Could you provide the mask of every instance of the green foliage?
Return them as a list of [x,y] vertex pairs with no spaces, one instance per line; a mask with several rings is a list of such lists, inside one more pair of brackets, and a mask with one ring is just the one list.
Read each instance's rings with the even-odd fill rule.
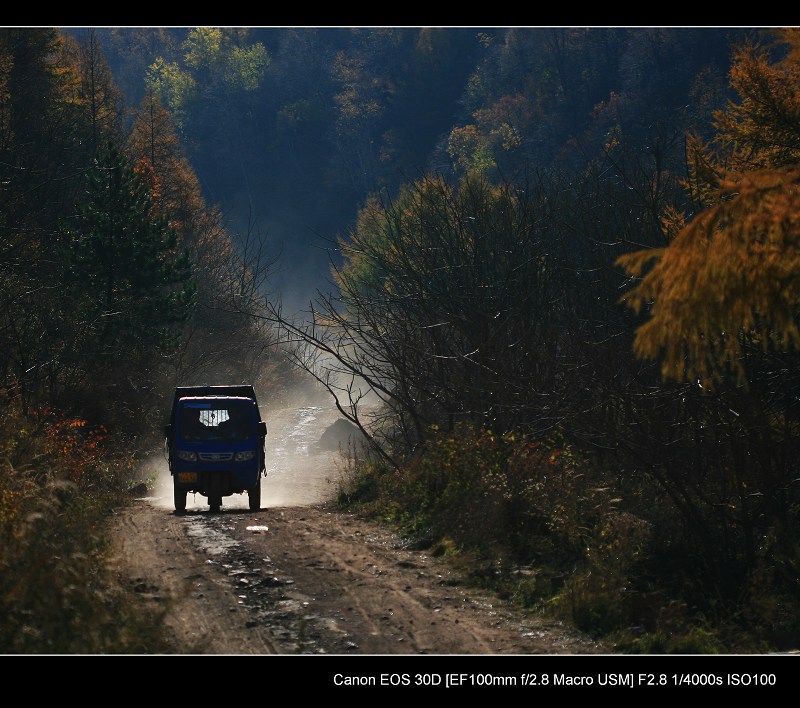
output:
[[522,145],[525,136],[531,134],[530,126],[534,112],[525,96],[518,94],[514,96],[504,96],[491,107],[477,110],[473,115],[476,123],[452,129],[448,141],[448,153],[456,166],[467,171],[484,171],[498,166],[499,155],[516,150]]
[[261,87],[270,58],[266,49],[262,43],[244,44],[243,39],[235,30],[205,27],[191,29],[182,45],[183,54],[182,61],[169,61],[159,56],[147,69],[145,80],[147,89],[157,94],[162,102],[173,114],[176,120],[188,133],[194,125],[202,125],[203,119],[197,112],[207,110],[209,102],[226,104],[240,95],[254,92]]
[[222,75],[228,87],[235,90],[254,91],[260,87],[269,61],[269,56],[263,44],[255,43],[249,46],[240,46],[234,43],[233,38],[220,28],[201,27],[191,30],[183,44],[185,65],[199,77],[204,77],[211,73],[216,72]]
[[605,587],[599,587],[589,575],[583,577],[571,578],[562,591],[551,603],[551,610],[566,618],[582,631],[592,636],[607,636],[626,623],[627,618],[618,593]]
[[630,654],[681,654],[714,655],[727,652],[724,644],[714,631],[704,627],[690,627],[686,629],[677,629],[673,631],[663,630],[640,636],[622,636],[617,645],[624,652]]
[[530,391],[552,388],[553,353],[559,339],[560,298],[569,287],[569,274],[563,272],[548,232],[538,214],[549,207],[546,190],[533,183],[525,189],[514,183],[492,184],[484,175],[471,174],[455,184],[432,176],[407,187],[392,201],[374,196],[360,212],[356,228],[340,245],[345,263],[335,275],[340,292],[336,302],[327,301],[320,307],[321,319],[334,323],[356,344],[351,355],[348,346],[339,362],[386,389],[385,395],[392,399],[404,435],[412,441],[426,438],[426,424],[447,420],[448,416],[491,426],[499,434],[528,423],[542,412]]
[[[379,513],[401,524],[406,533],[434,541],[448,539],[463,551],[483,553],[518,563],[546,561],[566,566],[592,552],[591,562],[598,572],[604,564],[610,574],[630,565],[643,540],[625,527],[624,516],[613,510],[616,502],[604,488],[592,485],[581,463],[568,447],[553,440],[533,442],[510,432],[502,435],[464,422],[448,432],[435,425],[424,449],[396,472],[364,465],[352,476],[351,489],[367,490]],[[351,492],[352,502],[361,498]],[[637,525],[630,517],[628,526]]]
[[223,34],[220,28],[200,27],[191,30],[183,44],[185,64],[193,69],[207,70],[218,61],[221,55]]
[[559,593],[548,601],[551,610],[568,618],[578,627],[590,634],[600,636],[609,635],[623,627],[641,622],[642,618],[634,600],[641,596],[635,588],[637,565],[640,560],[648,557],[649,523],[628,512],[612,510],[604,513],[586,539],[584,556],[575,573],[567,579]]
[[177,62],[168,62],[159,56],[147,70],[145,81],[147,89],[159,96],[163,104],[171,110],[176,120],[180,125],[186,122],[188,112],[197,93],[196,81],[191,74],[181,69]]
[[349,459],[340,478],[336,501],[338,505],[344,509],[357,507],[363,510],[370,509],[379,509],[378,514],[383,516],[392,514],[382,507],[386,502],[382,495],[386,490],[385,477],[390,474],[386,467],[373,460],[357,460]]
[[227,60],[226,75],[228,83],[235,89],[250,92],[256,91],[262,84],[264,77],[265,71],[269,63],[269,56],[263,44],[257,43],[249,47],[233,47]]

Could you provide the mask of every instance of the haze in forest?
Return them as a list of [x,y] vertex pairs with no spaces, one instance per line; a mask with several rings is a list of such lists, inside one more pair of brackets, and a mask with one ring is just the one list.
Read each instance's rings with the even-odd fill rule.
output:
[[[538,172],[559,168],[578,169],[600,155],[610,130],[623,130],[627,142],[645,152],[660,151],[666,160],[681,159],[677,136],[723,103],[731,40],[743,34],[744,30],[659,28],[312,28],[96,28],[94,31],[128,105],[137,107],[153,91],[176,119],[181,140],[208,202],[219,206],[229,228],[236,233],[253,233],[265,240],[271,256],[279,257],[270,282],[288,299],[303,307],[318,287],[327,288],[329,262],[339,263],[335,240],[354,226],[358,210],[371,193],[394,195],[401,184],[431,173],[450,175],[486,165],[508,177],[529,164]],[[79,40],[88,30],[69,29]]]

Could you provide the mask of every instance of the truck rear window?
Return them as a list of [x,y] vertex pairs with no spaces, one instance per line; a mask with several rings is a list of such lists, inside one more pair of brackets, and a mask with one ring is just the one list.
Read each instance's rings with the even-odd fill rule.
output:
[[226,405],[204,403],[188,404],[181,411],[179,421],[179,438],[190,441],[213,440],[242,440],[251,439],[255,432],[254,408],[242,403],[234,402]]

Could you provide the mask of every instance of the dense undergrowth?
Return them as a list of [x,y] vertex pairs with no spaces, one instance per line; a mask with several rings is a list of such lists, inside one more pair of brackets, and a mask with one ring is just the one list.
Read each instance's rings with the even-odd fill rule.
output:
[[135,463],[123,444],[100,426],[90,426],[80,418],[63,417],[51,409],[25,414],[10,404],[0,415],[0,611],[0,654],[130,654],[168,652],[170,648],[161,635],[159,614],[141,614],[129,592],[117,582],[108,567],[108,543],[104,532],[111,514],[130,500],[129,490],[135,477]]
[[505,599],[532,612],[559,618],[611,645],[622,654],[691,654],[762,653],[796,648],[800,639],[800,612],[790,589],[773,567],[781,560],[766,551],[749,574],[740,568],[732,569],[730,593],[718,587],[719,578],[708,576],[679,515],[659,489],[643,476],[637,483],[623,482],[614,472],[579,456],[563,439],[533,440],[466,426],[450,431],[437,430],[426,450],[398,470],[388,468],[362,452],[348,447],[346,471],[338,496],[339,506],[359,511],[396,529],[409,543],[437,555],[447,555],[467,583],[496,591]]

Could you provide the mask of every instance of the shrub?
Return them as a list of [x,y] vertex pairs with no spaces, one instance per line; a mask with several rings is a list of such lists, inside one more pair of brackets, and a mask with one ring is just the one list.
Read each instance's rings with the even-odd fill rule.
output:
[[58,419],[48,411],[26,416],[7,407],[0,421],[0,447],[5,455],[0,471],[0,653],[133,653],[162,652],[168,649],[160,632],[158,615],[141,616],[125,591],[117,586],[106,570],[105,525],[112,510],[125,502],[132,471],[129,456],[112,454],[105,430],[89,428],[78,419]]

